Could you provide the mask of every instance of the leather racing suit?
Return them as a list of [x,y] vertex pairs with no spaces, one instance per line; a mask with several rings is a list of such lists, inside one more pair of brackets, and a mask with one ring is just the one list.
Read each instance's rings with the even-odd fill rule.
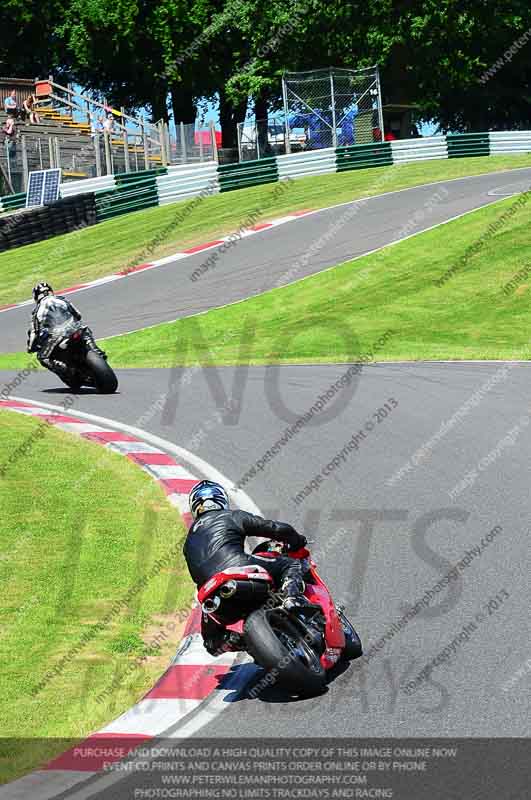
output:
[[[244,543],[247,536],[264,537],[287,544],[292,551],[306,546],[307,540],[289,524],[265,519],[241,510],[212,510],[201,514],[191,527],[184,544],[183,551],[191,576],[198,588],[215,574],[227,568],[252,564],[258,565],[266,569],[272,575],[276,588],[288,595],[299,595],[304,589],[301,567],[298,560],[283,556],[273,559],[247,554],[244,550]],[[201,630],[207,651],[214,655],[218,654],[225,639],[226,630],[203,613]]]
[[79,323],[79,328],[84,327],[84,341],[88,348],[97,352],[105,358],[105,354],[97,346],[90,328],[81,325],[81,315],[77,308],[62,296],[51,294],[44,297],[36,306],[32,314],[31,326],[28,332],[27,352],[36,352],[38,360],[44,367],[57,374],[61,379],[67,383],[75,379],[75,371],[65,363],[62,351],[56,347],[62,338],[65,324],[72,322]]

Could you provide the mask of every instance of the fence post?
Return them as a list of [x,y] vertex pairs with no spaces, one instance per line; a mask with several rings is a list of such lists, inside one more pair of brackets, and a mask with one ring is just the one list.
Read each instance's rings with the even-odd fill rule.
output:
[[162,119],[158,124],[159,136],[161,152],[161,162],[162,166],[167,166],[168,161],[167,156],[166,148],[165,133],[164,122]]
[[285,74],[282,77],[282,89],[284,110],[285,124],[285,150],[286,154],[290,154],[291,152],[290,134],[289,119],[288,100],[287,93],[287,88]]
[[61,168],[61,158],[60,145],[59,138],[54,136],[55,154],[56,154],[55,159],[56,164],[54,165],[58,168]]
[[181,150],[181,163],[187,163],[187,154],[185,134],[184,122],[180,121],[180,128]]
[[6,160],[7,170],[7,174],[8,182],[11,193],[14,193],[14,190],[12,180],[11,172],[10,153],[10,143],[6,136],[5,140]]
[[43,167],[42,146],[42,141],[40,137],[37,140],[39,154],[39,158],[40,168],[42,171]]
[[22,187],[23,191],[27,191],[28,181],[28,160],[26,140],[26,136],[22,133],[21,138],[22,164]]
[[112,174],[112,162],[111,157],[110,136],[109,131],[105,129],[103,133],[104,137],[105,163],[106,161],[106,174]]
[[101,164],[100,138],[99,133],[96,133],[93,140],[94,144],[95,157],[95,161],[96,177],[100,177],[102,175]]
[[52,137],[50,134],[48,137],[49,159],[50,164],[50,168],[54,168],[55,166],[55,161],[53,143]]
[[164,122],[164,134],[165,138],[166,150],[167,162],[170,166],[172,162],[172,156],[171,139],[169,126],[168,122]]
[[126,173],[130,172],[129,152],[128,137],[127,131],[124,126],[123,132],[124,148],[124,168]]
[[143,144],[144,156],[145,169],[148,170],[149,168],[148,147],[148,143],[147,136],[145,130],[144,123],[141,124],[142,140]]
[[241,123],[237,123],[237,140],[238,146],[239,162],[243,161],[242,142],[242,126],[246,123],[242,122]]
[[381,87],[379,70],[379,66],[377,64],[376,69],[376,74],[378,94],[378,108],[379,122],[381,134],[381,139],[380,141],[384,142],[384,130],[383,111],[382,106]]
[[335,98],[334,85],[334,81],[333,76],[332,69],[330,69],[330,83],[331,97],[332,119],[332,145],[335,149],[337,146],[337,139],[336,116]]
[[213,158],[215,162],[219,163],[219,157],[216,138],[215,124],[212,119],[210,122],[210,127],[212,143]]
[[203,154],[203,143],[202,130],[200,129],[198,130],[199,138],[199,154],[200,162],[203,162],[204,159]]

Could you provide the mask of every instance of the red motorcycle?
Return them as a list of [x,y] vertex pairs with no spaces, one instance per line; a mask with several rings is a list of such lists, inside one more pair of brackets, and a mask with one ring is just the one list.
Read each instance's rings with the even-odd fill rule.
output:
[[322,692],[326,685],[326,672],[336,665],[341,658],[351,660],[362,656],[362,644],[357,633],[340,606],[336,606],[325,583],[317,573],[316,567],[306,547],[291,553],[279,542],[268,541],[257,546],[253,553],[270,559],[285,555],[301,560],[307,605],[294,605],[276,593],[271,575],[263,567],[252,565],[230,568],[213,576],[199,589],[198,598],[204,612],[216,622],[232,632],[230,650],[248,652],[257,664],[267,670],[269,677],[264,685],[279,684],[298,694],[310,695]]

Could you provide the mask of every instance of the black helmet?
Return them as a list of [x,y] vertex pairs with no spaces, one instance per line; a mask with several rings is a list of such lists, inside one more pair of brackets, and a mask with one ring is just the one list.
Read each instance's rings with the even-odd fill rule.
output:
[[229,498],[224,488],[218,483],[206,480],[202,480],[191,489],[189,496],[189,504],[191,513],[194,520],[201,514],[207,511],[214,510],[224,510],[229,508]]
[[35,303],[39,303],[41,299],[49,294],[53,294],[53,289],[49,284],[45,282],[41,282],[33,288],[33,298]]

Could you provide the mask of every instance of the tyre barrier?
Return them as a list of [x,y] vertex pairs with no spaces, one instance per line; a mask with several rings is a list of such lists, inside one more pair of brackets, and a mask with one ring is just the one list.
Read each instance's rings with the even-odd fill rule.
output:
[[10,250],[24,245],[31,244],[92,225],[97,223],[95,193],[87,193],[66,198],[62,198],[51,204],[33,209],[23,209],[5,217],[0,218],[0,251]]

